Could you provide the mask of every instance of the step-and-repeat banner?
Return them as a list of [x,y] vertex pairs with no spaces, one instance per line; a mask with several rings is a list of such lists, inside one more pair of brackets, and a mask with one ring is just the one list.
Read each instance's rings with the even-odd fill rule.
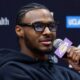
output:
[[64,39],[66,37],[70,39],[74,44],[76,47],[79,43],[80,45],[80,1],[78,0],[59,0],[61,1],[57,0],[1,0],[0,3],[0,48],[6,48],[17,49],[18,47],[17,39],[16,36],[14,28],[15,28],[15,22],[16,14],[20,7],[26,4],[33,2],[35,2],[43,4],[49,8],[53,13],[54,11],[55,18],[59,23],[57,33],[57,37]]

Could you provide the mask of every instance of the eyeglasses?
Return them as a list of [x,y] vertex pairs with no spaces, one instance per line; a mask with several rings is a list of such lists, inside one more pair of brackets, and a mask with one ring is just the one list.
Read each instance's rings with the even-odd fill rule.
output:
[[18,25],[22,26],[23,27],[31,27],[35,29],[33,30],[40,32],[44,31],[45,27],[48,27],[50,31],[54,32],[55,31],[57,30],[57,24],[53,23],[54,22],[44,23],[40,22],[36,22],[31,24],[27,23],[19,23]]

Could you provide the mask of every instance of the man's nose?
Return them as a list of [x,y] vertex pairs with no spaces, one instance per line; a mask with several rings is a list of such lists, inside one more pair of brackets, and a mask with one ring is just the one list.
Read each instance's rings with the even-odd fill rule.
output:
[[45,27],[44,32],[43,30],[43,34],[50,34],[51,32],[48,27]]

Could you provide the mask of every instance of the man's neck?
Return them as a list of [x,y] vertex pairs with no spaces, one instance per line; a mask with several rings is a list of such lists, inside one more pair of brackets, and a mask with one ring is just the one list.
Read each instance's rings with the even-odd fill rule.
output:
[[46,54],[40,51],[32,49],[26,46],[25,45],[23,41],[20,41],[20,48],[22,53],[33,58],[34,59],[44,60],[48,60],[48,56],[46,56]]

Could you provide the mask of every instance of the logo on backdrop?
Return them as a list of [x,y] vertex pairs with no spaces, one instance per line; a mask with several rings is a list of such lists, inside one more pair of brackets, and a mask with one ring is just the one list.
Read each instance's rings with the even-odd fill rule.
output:
[[6,17],[1,17],[0,20],[0,26],[4,26],[9,25],[9,19]]
[[69,28],[80,28],[80,16],[66,16],[66,27]]

